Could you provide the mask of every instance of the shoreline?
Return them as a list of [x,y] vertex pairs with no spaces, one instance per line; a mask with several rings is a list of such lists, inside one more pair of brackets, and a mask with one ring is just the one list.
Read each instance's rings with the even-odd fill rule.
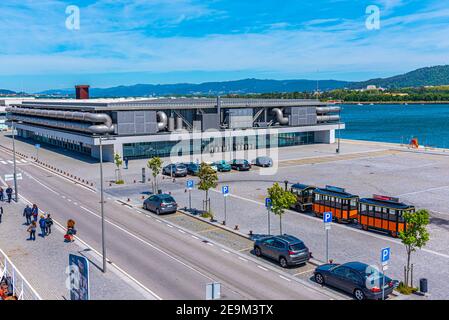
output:
[[449,101],[430,101],[432,102],[426,101],[380,101],[382,102],[376,101],[364,101],[350,102],[342,101],[340,102],[335,102],[335,104],[357,105],[359,104],[366,105],[374,104],[375,105],[388,105],[392,104],[397,105],[406,105],[404,104],[413,105],[434,105],[443,104],[441,105],[449,104]]

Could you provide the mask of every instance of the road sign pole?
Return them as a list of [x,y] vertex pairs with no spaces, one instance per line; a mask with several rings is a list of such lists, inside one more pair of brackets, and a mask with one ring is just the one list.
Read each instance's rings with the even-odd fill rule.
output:
[[329,231],[330,230],[326,229],[326,263],[330,262],[329,261]]
[[189,189],[189,210],[191,211],[192,210],[191,197],[191,189]]
[[270,208],[267,208],[268,225],[267,228],[268,226],[268,235],[271,235],[271,231],[270,228],[271,230],[270,217]]
[[385,300],[385,287],[384,289],[385,285],[385,274],[383,269],[382,272],[383,270],[382,274],[383,273],[382,289],[382,300]]
[[223,225],[226,225],[227,217],[227,213],[226,198],[227,198],[225,195],[224,200],[224,218]]

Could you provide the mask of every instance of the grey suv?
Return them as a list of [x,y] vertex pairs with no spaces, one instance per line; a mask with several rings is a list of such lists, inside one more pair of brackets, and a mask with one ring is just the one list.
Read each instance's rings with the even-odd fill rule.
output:
[[284,268],[293,265],[298,265],[306,263],[310,258],[310,254],[309,250],[301,240],[293,236],[284,234],[280,236],[270,236],[257,239],[254,244],[254,252],[256,256],[264,256],[276,260]]
[[146,199],[143,204],[143,208],[146,210],[152,211],[159,215],[159,214],[164,213],[173,213],[177,211],[177,204],[175,200],[171,195],[165,194],[156,194],[158,195],[153,195]]

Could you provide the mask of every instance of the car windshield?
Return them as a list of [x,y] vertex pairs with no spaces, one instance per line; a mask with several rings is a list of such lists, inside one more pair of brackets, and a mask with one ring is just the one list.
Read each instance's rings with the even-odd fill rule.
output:
[[186,169],[186,166],[182,164],[178,165],[175,167],[178,169]]
[[290,245],[290,250],[293,251],[299,251],[305,249],[305,247],[304,243],[300,242],[301,243],[296,243],[292,245]]
[[235,163],[238,164],[246,164],[246,160],[235,160]]
[[164,203],[170,203],[175,202],[174,198],[170,196],[169,197],[165,197],[160,200]]

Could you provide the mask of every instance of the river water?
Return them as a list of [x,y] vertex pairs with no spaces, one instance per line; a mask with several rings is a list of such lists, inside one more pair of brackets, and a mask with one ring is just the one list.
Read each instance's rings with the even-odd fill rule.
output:
[[444,148],[449,148],[449,104],[441,105],[412,105],[414,104],[404,105],[392,104],[390,105],[342,105],[342,120],[346,125],[346,129],[341,131],[341,137],[346,139],[363,140],[398,143],[409,143],[412,137],[417,137],[420,145]]

